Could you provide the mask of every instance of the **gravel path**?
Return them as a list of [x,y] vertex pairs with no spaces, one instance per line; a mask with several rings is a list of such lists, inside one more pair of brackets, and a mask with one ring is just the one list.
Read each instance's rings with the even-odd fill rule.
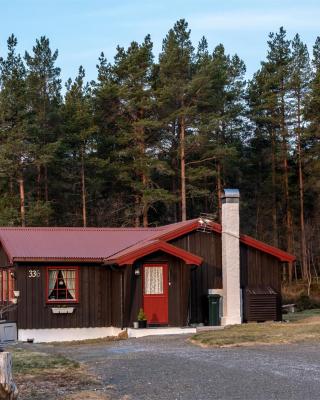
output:
[[100,377],[108,393],[115,399],[149,400],[158,399],[168,400],[181,399],[186,400],[229,399],[268,400],[272,399],[291,400],[320,400],[320,344],[309,344],[219,349],[204,349],[186,342],[187,335],[150,337],[133,339],[103,344],[56,347],[52,349],[87,364],[90,370]]

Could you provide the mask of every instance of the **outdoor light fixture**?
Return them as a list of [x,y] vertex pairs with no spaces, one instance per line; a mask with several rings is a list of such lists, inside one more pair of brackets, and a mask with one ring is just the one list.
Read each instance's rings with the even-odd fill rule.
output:
[[135,275],[138,276],[140,275],[140,269],[138,268],[136,268],[134,272]]

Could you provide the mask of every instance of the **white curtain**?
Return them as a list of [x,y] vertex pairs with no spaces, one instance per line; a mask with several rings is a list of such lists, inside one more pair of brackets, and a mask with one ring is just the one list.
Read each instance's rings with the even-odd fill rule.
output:
[[49,291],[48,296],[50,299],[50,295],[51,296],[56,284],[58,273],[58,271],[56,270],[49,270]]
[[144,268],[145,290],[145,294],[163,294],[163,269],[161,266],[157,267],[153,266],[151,267],[146,267]]
[[[70,295],[71,295],[72,299],[76,299],[76,271],[74,270],[65,270],[67,271],[62,271],[63,275],[65,281]],[[65,280],[65,275],[68,278],[66,279]]]

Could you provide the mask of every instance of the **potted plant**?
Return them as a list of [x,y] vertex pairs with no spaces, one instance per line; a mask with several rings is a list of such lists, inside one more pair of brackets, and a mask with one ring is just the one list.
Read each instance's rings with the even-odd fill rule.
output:
[[140,308],[137,318],[138,322],[138,327],[141,328],[146,328],[147,326],[147,317],[145,313],[144,312],[143,308]]

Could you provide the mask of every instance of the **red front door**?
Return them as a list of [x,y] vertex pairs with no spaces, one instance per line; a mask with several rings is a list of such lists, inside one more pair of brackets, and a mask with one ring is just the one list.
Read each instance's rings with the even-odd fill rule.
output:
[[143,303],[144,311],[147,317],[148,324],[168,324],[168,265],[164,264],[147,264],[143,266]]

